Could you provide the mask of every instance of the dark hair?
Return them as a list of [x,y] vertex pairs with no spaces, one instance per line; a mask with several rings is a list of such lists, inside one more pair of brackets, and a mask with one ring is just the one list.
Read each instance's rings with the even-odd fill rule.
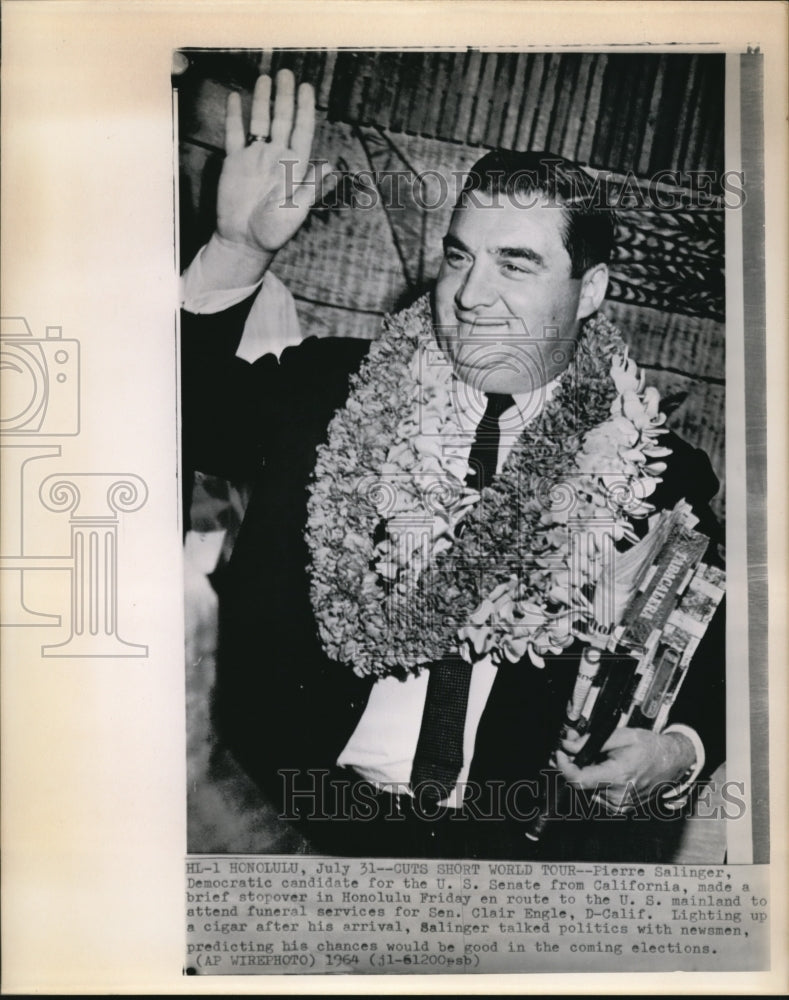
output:
[[605,191],[598,180],[575,162],[548,152],[524,152],[497,150],[488,153],[473,165],[463,185],[457,204],[469,203],[468,194],[474,191],[496,195],[505,194],[526,205],[519,196],[541,194],[561,208],[564,221],[562,238],[571,260],[571,276],[578,279],[592,266],[609,261],[614,245],[615,215],[605,204]]

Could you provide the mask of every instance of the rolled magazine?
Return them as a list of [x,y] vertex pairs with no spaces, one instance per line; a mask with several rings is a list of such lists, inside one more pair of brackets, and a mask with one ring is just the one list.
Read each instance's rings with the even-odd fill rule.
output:
[[[653,516],[647,535],[627,552],[610,562],[597,584],[594,605],[598,620],[583,631],[574,632],[585,644],[561,735],[562,739],[570,728],[587,739],[573,760],[577,767],[586,767],[599,759],[601,749],[617,727],[630,726],[662,732],[697,648],[723,596],[725,580],[723,569],[702,562],[710,540],[694,528],[697,521],[688,504],[682,500],[674,509]],[[547,808],[525,833],[528,838],[539,840],[551,816]],[[609,621],[600,620],[606,608]],[[569,795],[566,784],[560,794]]]

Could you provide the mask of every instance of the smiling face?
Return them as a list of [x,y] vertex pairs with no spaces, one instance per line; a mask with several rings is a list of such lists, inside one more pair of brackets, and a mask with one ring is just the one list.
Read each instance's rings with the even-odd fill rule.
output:
[[480,391],[518,395],[546,384],[563,371],[571,360],[581,321],[597,309],[605,293],[608,269],[600,263],[578,278],[571,278],[571,258],[563,243],[564,210],[536,197],[520,204],[509,197],[476,192],[473,201],[467,199],[456,208],[444,243],[445,251],[434,294],[438,340],[451,359],[457,377]]

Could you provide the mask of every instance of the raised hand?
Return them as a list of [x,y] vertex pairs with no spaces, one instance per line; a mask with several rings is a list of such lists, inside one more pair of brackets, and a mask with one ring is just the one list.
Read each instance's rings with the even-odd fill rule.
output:
[[312,205],[319,197],[322,183],[331,171],[330,164],[310,162],[315,120],[313,87],[305,83],[300,85],[294,111],[294,76],[288,69],[277,73],[273,120],[270,121],[271,78],[265,74],[259,77],[254,90],[248,139],[244,126],[240,96],[234,92],[229,95],[226,108],[225,139],[226,155],[219,183],[217,207],[217,233],[223,240],[266,254],[273,254],[292,238],[304,221]]

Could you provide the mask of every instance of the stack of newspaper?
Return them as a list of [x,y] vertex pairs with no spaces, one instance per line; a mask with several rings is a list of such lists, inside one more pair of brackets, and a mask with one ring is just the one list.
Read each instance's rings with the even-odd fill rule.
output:
[[595,593],[595,609],[598,615],[597,627],[576,634],[598,652],[579,674],[572,701],[572,725],[579,731],[595,734],[594,745],[607,738],[613,727],[625,725],[661,730],[686,674],[690,662],[724,594],[724,571],[701,561],[710,541],[693,528],[697,522],[688,504],[682,501],[671,511],[660,512],[651,519],[648,534],[624,554],[617,554],[600,576]]

